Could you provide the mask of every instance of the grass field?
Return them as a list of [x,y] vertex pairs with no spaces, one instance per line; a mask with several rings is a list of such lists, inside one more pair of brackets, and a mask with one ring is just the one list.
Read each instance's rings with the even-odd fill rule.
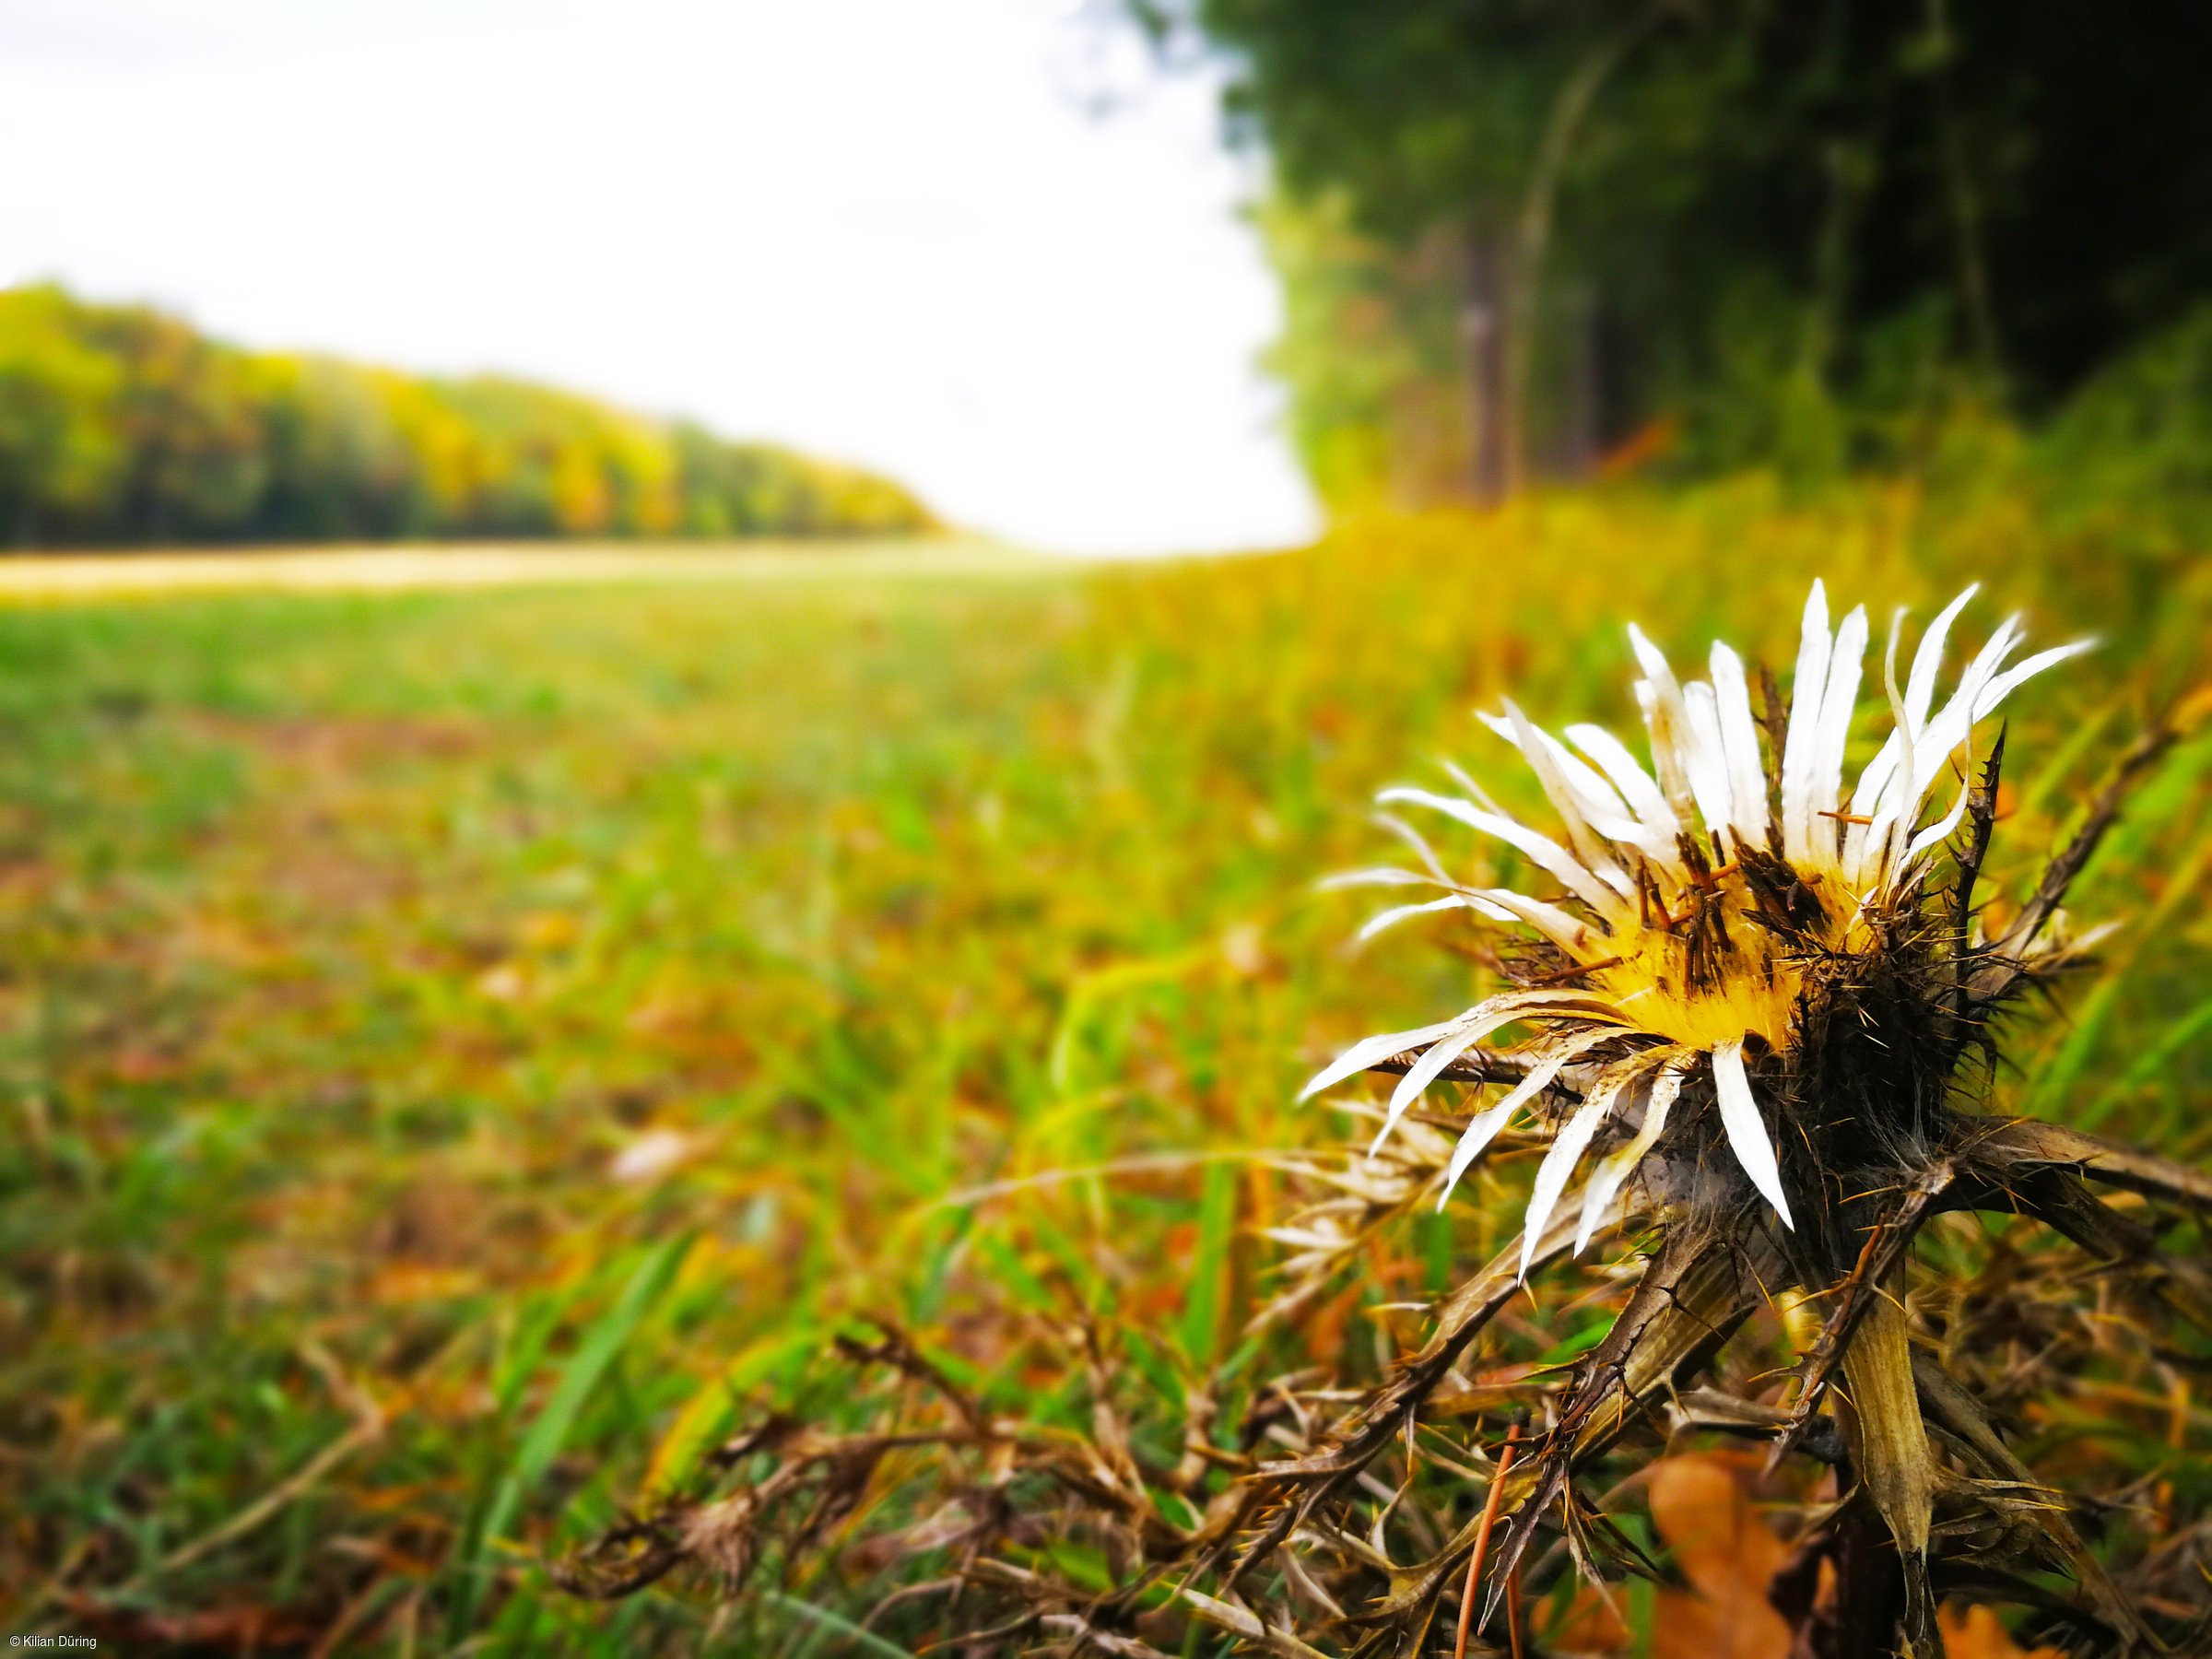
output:
[[[1374,853],[1366,796],[1452,752],[1524,806],[1522,776],[1468,715],[1510,692],[1541,721],[1629,718],[1623,620],[1635,616],[1683,660],[1719,629],[1783,667],[1806,580],[1923,618],[1968,576],[1989,582],[1966,637],[2023,604],[2040,642],[2098,629],[2109,647],[2017,700],[2005,873],[2017,878],[2149,710],[2191,689],[2212,608],[2212,568],[2045,538],[2000,504],[1936,512],[1893,490],[1791,509],[1749,485],[1684,499],[1563,499],[1481,522],[1441,518],[1348,530],[1311,554],[1141,569],[959,569],[888,559],[736,580],[359,594],[251,593],[20,603],[0,613],[0,1564],[9,1625],[218,1651],[823,1653],[860,1650],[830,1622],[852,1586],[796,1583],[738,1619],[677,1590],[607,1607],[563,1597],[536,1565],[647,1492],[672,1487],[756,1402],[806,1395],[829,1334],[856,1311],[893,1309],[986,1391],[1033,1404],[1065,1386],[966,1338],[965,1311],[990,1298],[1044,1304],[1061,1283],[1156,1334],[1162,1370],[1226,1343],[1263,1258],[1237,1230],[1265,1209],[1270,1176],[1235,1153],[1328,1135],[1327,1114],[1289,1105],[1299,1077],[1335,1040],[1461,1006],[1473,968],[1407,932],[1350,955],[1357,900],[1312,895],[1312,878]],[[2206,1149],[2206,742],[2169,761],[2077,899],[2130,924],[2001,1089],[2054,1114]]]

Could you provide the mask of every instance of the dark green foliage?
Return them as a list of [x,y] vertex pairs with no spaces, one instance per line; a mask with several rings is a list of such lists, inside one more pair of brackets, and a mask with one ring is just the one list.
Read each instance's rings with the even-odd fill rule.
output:
[[930,514],[892,481],[766,445],[730,443],[688,422],[670,426],[562,392],[496,377],[431,380],[330,359],[241,352],[150,309],[87,304],[53,287],[0,291],[0,545],[99,545],[474,536],[882,534],[929,529]]
[[[1287,197],[1306,208],[1348,203],[1353,226],[1392,254],[1430,262],[1429,289],[1488,315],[1525,359],[1504,389],[1538,461],[1578,423],[1610,441],[1654,416],[1688,417],[1692,460],[1710,465],[1759,459],[1820,470],[1896,457],[1926,436],[1926,417],[1965,401],[2046,412],[2117,353],[2179,320],[2212,286],[2212,111],[2198,85],[2212,42],[2212,12],[2168,0],[2112,11],[2051,0],[1830,0],[1811,6],[1667,0],[1400,0],[1353,7],[1324,0],[1130,0],[1156,34],[1207,41],[1234,65],[1226,107],[1231,130],[1265,144]],[[1426,251],[1439,236],[1467,251],[1437,269]],[[1313,278],[1310,261],[1284,265],[1292,288]]]

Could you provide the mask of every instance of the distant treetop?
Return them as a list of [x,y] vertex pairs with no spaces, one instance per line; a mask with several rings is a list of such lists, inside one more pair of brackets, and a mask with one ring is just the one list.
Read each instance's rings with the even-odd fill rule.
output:
[[886,477],[763,444],[730,442],[690,422],[656,420],[566,392],[499,377],[429,378],[316,356],[251,352],[206,337],[180,319],[146,307],[89,304],[52,285],[0,290],[0,547],[89,546],[453,537],[830,535],[914,532],[935,526],[931,513],[908,489]]

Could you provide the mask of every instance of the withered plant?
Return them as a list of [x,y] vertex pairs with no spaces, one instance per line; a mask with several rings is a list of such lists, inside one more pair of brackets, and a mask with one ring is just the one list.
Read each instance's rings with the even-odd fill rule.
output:
[[[2009,665],[2021,635],[2008,621],[1935,701],[1954,603],[1928,629],[1900,685],[1895,626],[1881,671],[1890,734],[1846,795],[1843,771],[1868,637],[1863,610],[1832,629],[1815,584],[1789,697],[1715,644],[1708,681],[1685,685],[1633,629],[1652,770],[1595,726],[1548,736],[1510,705],[1491,724],[1531,765],[1562,828],[1555,838],[1515,822],[1456,771],[1457,793],[1383,792],[1500,841],[1547,880],[1542,896],[1462,877],[1409,822],[1384,817],[1414,860],[1335,882],[1423,889],[1367,930],[1432,912],[1505,932],[1477,947],[1506,988],[1447,1019],[1358,1042],[1312,1080],[1309,1095],[1370,1073],[1396,1077],[1385,1102],[1346,1105],[1371,1144],[1280,1159],[1306,1204],[1269,1233],[1289,1252],[1254,1347],[1175,1399],[1121,1359],[1112,1331],[1082,1314],[1024,1335],[1037,1362],[1085,1379],[1089,1421],[1079,1428],[990,1409],[893,1328],[844,1352],[885,1387],[879,1429],[843,1434],[774,1417],[721,1452],[712,1485],[613,1531],[559,1570],[581,1594],[624,1594],[692,1566],[735,1590],[840,1567],[875,1571],[871,1629],[960,1653],[1390,1654],[1602,1648],[1609,1583],[1669,1570],[1634,1510],[1641,1474],[1686,1434],[1763,1441],[1769,1496],[1794,1555],[1766,1594],[1809,1659],[1940,1653],[1939,1602],[1952,1596],[2025,1608],[2028,1633],[2079,1653],[2212,1652],[2212,1528],[2155,1468],[2048,1430],[2076,1417],[2156,1431],[2184,1452],[2212,1310],[2198,1225],[2212,1179],[2152,1154],[1989,1109],[2006,1024],[2095,941],[2068,928],[2061,901],[2171,732],[2159,727],[2131,748],[2031,892],[2000,911],[1978,891],[1997,821],[2004,737],[1972,754],[1979,723],[2070,645]],[[1312,1369],[1302,1339],[1420,1211],[1446,1206],[1471,1170],[1506,1182],[1532,1163],[1523,1230],[1483,1267],[1406,1316],[1427,1320],[1424,1340],[1386,1363]],[[1516,1307],[1538,1275],[1558,1286],[1572,1340]],[[1583,1261],[1600,1237],[1625,1242],[1618,1262]],[[2031,1437],[2056,1449],[2038,1469],[2017,1448]]]

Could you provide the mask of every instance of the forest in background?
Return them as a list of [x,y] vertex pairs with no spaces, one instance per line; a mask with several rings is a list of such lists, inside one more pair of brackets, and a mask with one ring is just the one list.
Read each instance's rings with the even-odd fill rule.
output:
[[149,307],[89,304],[52,285],[0,291],[0,547],[99,546],[471,537],[819,535],[894,534],[933,528],[932,514],[909,490],[884,477],[765,444],[731,442],[692,422],[657,420],[566,392],[496,376],[427,378],[319,356],[243,351]]
[[1768,468],[1795,482],[1942,465],[1962,433],[2063,424],[2082,391],[2134,358],[2133,375],[2193,373],[2140,367],[2166,337],[2193,361],[2207,325],[2191,318],[2212,288],[2212,110],[2197,83],[2212,45],[2212,12],[2165,0],[2111,13],[2054,0],[1830,0],[1796,7],[1753,0],[1510,0],[1347,7],[1326,0],[1125,0],[1170,56],[1225,65],[1230,134],[1267,158],[1274,188],[1256,217],[1285,288],[1288,324],[1269,363],[1288,390],[1290,438],[1333,511],[1493,501],[1534,480],[1584,478],[1637,466],[1665,479]]

